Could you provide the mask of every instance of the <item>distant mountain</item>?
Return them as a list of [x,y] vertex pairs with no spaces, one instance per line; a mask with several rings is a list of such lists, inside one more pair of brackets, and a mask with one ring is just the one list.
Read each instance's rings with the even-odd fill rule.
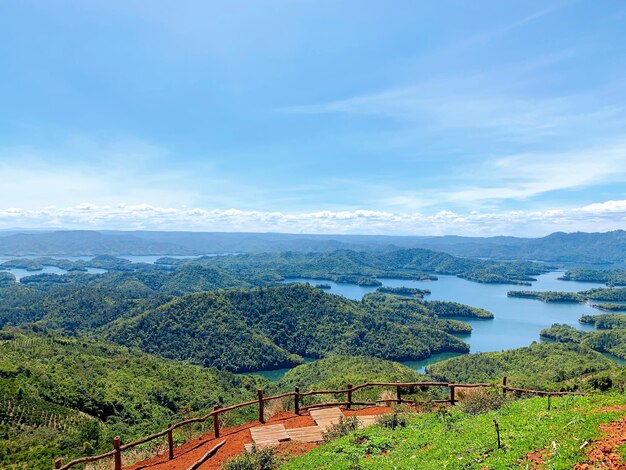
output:
[[197,255],[217,253],[301,252],[328,252],[340,249],[350,249],[358,251],[390,251],[399,248],[424,248],[448,253],[456,256],[495,259],[536,260],[569,265],[595,265],[613,267],[626,267],[626,232],[622,230],[602,233],[569,233],[557,232],[542,238],[523,238],[504,236],[483,238],[477,237],[448,236],[434,237],[365,235],[327,235],[225,232],[94,231],[70,231],[14,233],[0,235],[0,256],[43,255],[72,256],[87,255]]
[[608,267],[626,266],[626,231],[618,230],[604,233],[591,233],[579,232],[571,233],[557,232],[541,238],[527,239],[508,237],[480,238],[468,238],[452,243],[444,237],[431,239],[423,243],[420,247],[446,252],[457,256],[478,257],[497,259],[513,259],[536,260],[560,263],[570,265],[604,265]]
[[195,254],[192,250],[171,243],[146,240],[129,233],[107,234],[95,231],[59,231],[55,232],[31,233],[16,233],[0,238],[0,255],[11,256],[48,255],[53,256],[110,255],[155,255],[178,254]]

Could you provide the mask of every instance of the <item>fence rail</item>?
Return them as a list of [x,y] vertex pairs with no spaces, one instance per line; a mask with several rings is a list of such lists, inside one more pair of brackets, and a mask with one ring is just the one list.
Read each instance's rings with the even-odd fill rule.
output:
[[[62,465],[61,459],[56,459],[53,466],[57,470],[67,470],[76,465],[93,462],[107,458],[114,457],[114,470],[122,470],[121,457],[121,452],[139,445],[164,436],[168,436],[168,457],[171,461],[174,457],[174,450],[173,431],[185,425],[204,422],[213,417],[213,428],[215,439],[220,437],[219,415],[243,407],[257,405],[259,409],[259,422],[265,423],[264,408],[266,402],[289,397],[294,397],[294,410],[296,414],[309,409],[331,406],[345,406],[349,409],[353,406],[375,406],[381,403],[387,403],[391,402],[417,405],[427,403],[402,399],[402,388],[422,388],[437,387],[448,388],[450,394],[448,399],[430,401],[430,403],[448,403],[454,406],[457,401],[456,396],[456,390],[460,388],[469,388],[496,387],[501,388],[503,393],[512,392],[543,396],[582,395],[574,392],[555,392],[511,387],[507,385],[507,377],[502,377],[502,386],[486,383],[467,384],[451,382],[413,382],[407,383],[389,382],[370,382],[354,386],[348,384],[346,389],[334,390],[325,390],[301,392],[297,386],[294,391],[268,397],[264,397],[261,389],[257,390],[257,399],[222,408],[216,405],[214,410],[203,416],[184,420],[170,425],[167,429],[132,442],[122,445],[119,435],[113,439],[113,450],[99,455],[79,458]],[[373,402],[355,401],[351,398],[354,392],[369,387],[375,387],[396,388],[396,398],[383,399]],[[301,398],[317,395],[339,395],[345,393],[347,400],[342,402],[333,401],[301,406]]]

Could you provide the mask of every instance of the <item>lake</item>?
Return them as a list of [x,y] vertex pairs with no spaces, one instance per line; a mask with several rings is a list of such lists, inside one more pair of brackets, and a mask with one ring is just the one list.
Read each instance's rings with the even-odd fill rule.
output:
[[[0,269],[0,272],[7,272],[12,273],[18,282],[23,277],[41,274],[67,274],[66,270],[53,266],[44,266],[42,270],[30,271],[23,269],[16,268]],[[139,263],[154,264],[159,259],[163,257],[175,258],[176,259],[198,258],[200,256],[164,255],[121,255],[116,257],[131,261],[133,263]],[[87,261],[93,259],[95,256],[45,256],[54,259],[66,259],[72,261],[77,261],[82,260]],[[33,259],[43,256],[32,256],[10,257],[4,256],[0,258],[0,264],[13,259]],[[102,274],[108,271],[105,269],[88,267],[86,272],[89,274]],[[223,256],[224,254],[208,254],[203,256]]]
[[[386,287],[409,287],[431,290],[431,295],[425,296],[425,300],[438,300],[453,301],[485,309],[493,313],[495,318],[491,320],[483,320],[459,318],[473,327],[472,335],[461,337],[469,344],[471,353],[497,351],[527,346],[534,341],[540,341],[539,332],[555,323],[566,324],[582,330],[593,330],[594,326],[579,324],[577,319],[586,314],[597,314],[601,312],[587,304],[565,303],[545,303],[537,300],[507,297],[507,291],[514,290],[558,291],[576,292],[597,287],[607,287],[600,283],[588,283],[558,280],[564,272],[556,271],[538,276],[531,286],[518,286],[507,284],[483,284],[462,279],[455,276],[438,275],[438,281],[416,281],[401,279],[379,279]],[[355,300],[360,300],[367,293],[376,291],[376,287],[364,287],[353,284],[340,284],[325,280],[300,278],[285,279],[285,282],[304,282],[314,285],[323,283],[332,286],[327,292],[343,296]],[[421,361],[411,361],[404,364],[422,372],[426,365],[454,356],[450,353],[442,353]]]

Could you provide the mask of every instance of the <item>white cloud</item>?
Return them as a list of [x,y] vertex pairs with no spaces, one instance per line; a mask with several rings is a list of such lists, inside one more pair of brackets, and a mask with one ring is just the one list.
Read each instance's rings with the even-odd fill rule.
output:
[[398,213],[371,210],[298,212],[298,213],[191,208],[158,207],[145,204],[133,205],[121,204],[112,206],[84,203],[71,207],[62,208],[50,207],[39,210],[8,208],[0,211],[0,228],[22,227],[35,228],[128,229],[211,231],[262,231],[304,233],[353,233],[372,234],[421,235],[459,234],[470,235],[498,235],[502,234],[536,236],[559,230],[566,231],[603,231],[626,227],[626,200],[613,200],[584,206],[577,208],[556,208],[539,211],[470,212],[465,213],[443,210],[431,215],[416,212]]

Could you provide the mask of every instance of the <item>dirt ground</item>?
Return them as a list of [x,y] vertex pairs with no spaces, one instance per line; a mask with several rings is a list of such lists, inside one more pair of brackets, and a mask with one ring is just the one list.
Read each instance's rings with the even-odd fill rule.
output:
[[[223,440],[227,441],[212,458],[200,466],[200,470],[218,470],[229,459],[244,452],[244,445],[253,442],[250,433],[249,429],[262,424],[257,421],[234,427],[221,429],[219,438],[215,439],[212,432],[208,433],[181,446],[176,448],[174,452],[174,460],[169,461],[166,453],[137,463],[124,469],[127,470],[185,470],[199,459],[209,450]],[[315,423],[306,411],[299,416],[286,411],[278,414],[265,422],[269,424],[282,424],[288,429],[315,425]],[[277,450],[279,456],[288,454],[295,455],[301,455],[313,449],[316,445],[309,443],[288,442],[280,445]],[[389,413],[392,408],[381,406],[377,406],[358,410],[344,410],[344,414],[348,416],[356,415],[361,416]]]

